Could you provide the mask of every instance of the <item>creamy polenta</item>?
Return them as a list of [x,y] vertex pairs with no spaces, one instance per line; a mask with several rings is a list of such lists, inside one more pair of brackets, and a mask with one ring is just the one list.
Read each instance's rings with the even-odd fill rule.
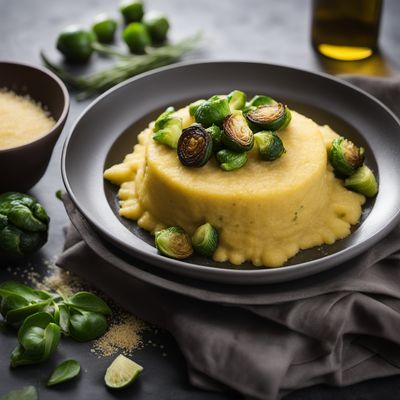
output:
[[[336,178],[327,159],[327,148],[337,135],[327,126],[320,126],[307,117],[292,111],[292,120],[288,127],[278,133],[287,152],[274,162],[261,162],[254,147],[248,154],[248,162],[240,169],[230,172],[222,171],[213,158],[203,168],[187,168],[180,163],[176,152],[153,140],[153,124],[138,135],[138,142],[131,153],[127,155],[122,163],[113,166],[105,171],[104,178],[119,186],[120,216],[137,221],[139,226],[153,233],[167,226],[180,226],[191,235],[199,225],[209,222],[219,231],[219,245],[213,255],[215,261],[226,261],[238,265],[248,260],[256,266],[279,267],[300,250],[323,244],[330,244],[349,235],[351,226],[359,221],[365,196],[345,189],[342,181]],[[187,107],[176,112],[182,119],[183,129],[195,122]]]

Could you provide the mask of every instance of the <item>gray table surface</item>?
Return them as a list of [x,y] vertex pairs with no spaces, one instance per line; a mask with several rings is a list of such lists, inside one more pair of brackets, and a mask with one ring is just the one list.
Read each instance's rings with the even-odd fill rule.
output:
[[[385,0],[381,29],[380,54],[361,62],[337,62],[318,57],[311,48],[309,37],[311,1],[307,0],[147,0],[146,8],[165,12],[170,18],[172,27],[171,36],[173,40],[201,30],[205,39],[202,48],[186,58],[197,59],[224,59],[247,60],[276,63],[335,74],[344,73],[354,73],[389,76],[397,75],[400,70],[400,0]],[[145,339],[163,345],[167,356],[163,357],[159,347],[148,346],[136,352],[134,358],[146,368],[143,376],[130,388],[117,394],[106,390],[102,382],[104,372],[110,362],[107,358],[96,358],[90,351],[90,344],[80,344],[67,340],[63,341],[56,356],[46,364],[9,370],[9,355],[16,344],[15,333],[9,332],[0,335],[0,395],[13,389],[32,384],[38,388],[41,399],[92,399],[135,398],[139,400],[153,399],[231,399],[239,397],[231,393],[214,393],[197,390],[190,385],[186,373],[184,360],[175,343],[168,333],[160,331],[157,335],[153,332],[146,334]],[[0,60],[12,60],[40,65],[39,50],[44,49],[57,60],[54,44],[58,32],[67,25],[74,23],[89,26],[94,15],[104,11],[116,14],[118,3],[105,0],[0,0]],[[72,97],[70,113],[65,129],[56,146],[48,169],[44,177],[31,191],[45,206],[52,218],[49,240],[45,247],[35,256],[12,265],[0,260],[0,282],[15,277],[12,271],[29,267],[42,274],[46,271],[45,260],[53,260],[62,249],[63,241],[63,229],[68,220],[62,205],[54,196],[55,191],[63,187],[60,172],[60,155],[63,142],[73,123],[90,101],[78,102]],[[340,389],[318,386],[298,391],[286,396],[286,400],[315,399],[397,399],[400,391],[400,377],[375,380]],[[78,380],[57,390],[46,389],[44,384],[53,367],[66,357],[79,359],[84,370]],[[97,65],[103,61],[97,60],[91,65]]]

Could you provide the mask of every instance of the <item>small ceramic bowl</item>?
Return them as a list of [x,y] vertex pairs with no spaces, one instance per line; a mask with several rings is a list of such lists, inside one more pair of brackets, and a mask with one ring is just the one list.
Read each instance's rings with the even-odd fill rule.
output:
[[46,69],[26,64],[11,62],[0,62],[0,88],[6,88],[20,95],[28,95],[34,100],[41,103],[52,116],[56,122],[52,129],[38,139],[23,145],[7,149],[0,149],[0,192],[13,191],[25,191],[32,187],[43,175],[47,167],[55,144],[62,131],[69,111],[69,97],[67,89],[61,80],[51,72]]

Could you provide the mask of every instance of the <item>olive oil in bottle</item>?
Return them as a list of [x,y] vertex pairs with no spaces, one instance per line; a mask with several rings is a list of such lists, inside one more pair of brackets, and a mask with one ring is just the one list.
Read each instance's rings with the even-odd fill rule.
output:
[[372,55],[377,48],[381,12],[382,4],[382,0],[313,0],[313,7],[312,30],[312,43],[316,50],[323,55],[338,60],[344,60],[351,61],[364,59]]

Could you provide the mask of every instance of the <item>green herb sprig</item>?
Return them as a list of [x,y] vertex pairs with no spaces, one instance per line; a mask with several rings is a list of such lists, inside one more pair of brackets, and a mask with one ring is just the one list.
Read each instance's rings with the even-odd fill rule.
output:
[[109,46],[101,45],[97,45],[96,51],[120,57],[119,61],[112,67],[84,76],[78,77],[71,74],[64,69],[51,62],[45,54],[41,51],[41,56],[44,64],[61,78],[67,84],[79,92],[77,98],[81,100],[108,89],[117,84],[129,78],[144,72],[163,66],[170,64],[176,61],[183,55],[194,48],[198,43],[200,39],[200,35],[195,35],[174,44],[163,46],[159,48],[155,48],[146,54],[142,55],[126,55],[122,54],[117,50]]
[[7,281],[0,284],[0,312],[7,324],[19,329],[18,334],[18,345],[11,355],[11,366],[16,367],[22,365],[37,363],[47,360],[56,350],[62,334],[71,336],[74,340],[83,342],[98,338],[108,329],[107,316],[111,315],[111,311],[107,304],[100,298],[92,293],[83,291],[68,297],[60,293],[53,293],[43,290],[38,290],[15,281]]

